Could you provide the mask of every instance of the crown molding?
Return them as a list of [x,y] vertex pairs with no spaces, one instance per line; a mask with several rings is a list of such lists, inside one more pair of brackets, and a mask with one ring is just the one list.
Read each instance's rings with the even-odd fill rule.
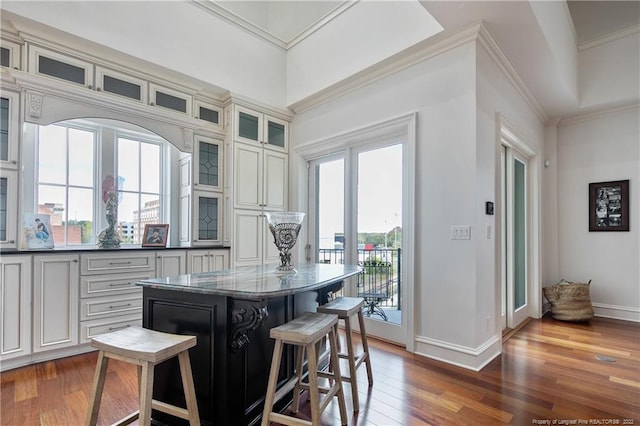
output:
[[578,50],[581,51],[591,48],[599,46],[604,44],[610,42],[630,36],[634,34],[640,33],[640,24],[635,26],[629,27],[606,35],[591,41],[586,42],[578,44]]
[[640,110],[640,102],[634,100],[633,102],[626,104],[614,106],[610,106],[596,110],[562,118],[558,121],[557,126],[559,127],[576,124],[582,122],[609,117],[618,114],[636,110]]
[[478,39],[479,43],[487,52],[516,90],[532,109],[542,123],[545,123],[549,118],[528,87],[501,49],[496,41],[484,25],[480,25]]
[[309,26],[289,41],[283,40],[237,14],[221,6],[210,0],[193,0],[192,3],[198,6],[233,25],[237,26],[250,33],[284,50],[288,50],[314,33],[341,14],[361,0],[351,0],[345,1],[322,17],[317,21]]

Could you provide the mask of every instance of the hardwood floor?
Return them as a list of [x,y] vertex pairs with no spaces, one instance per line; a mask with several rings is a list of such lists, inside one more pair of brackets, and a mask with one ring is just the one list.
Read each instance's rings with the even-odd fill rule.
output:
[[[367,387],[366,371],[362,368],[358,371],[361,411],[355,416],[351,411],[348,383],[346,396],[350,425],[470,425],[597,424],[640,425],[640,324],[594,317],[590,324],[574,324],[545,319],[533,320],[504,343],[503,354],[477,373],[407,353],[404,349],[370,338],[374,384],[372,388]],[[0,425],[83,425],[97,357],[95,352],[7,371],[1,374],[1,400]],[[137,408],[137,383],[135,367],[112,360],[107,376],[99,420],[99,425],[110,424]],[[339,424],[337,403],[333,402],[323,415],[323,425]],[[615,363],[596,360],[597,354],[615,358]],[[308,406],[304,407],[299,416],[308,418]]]

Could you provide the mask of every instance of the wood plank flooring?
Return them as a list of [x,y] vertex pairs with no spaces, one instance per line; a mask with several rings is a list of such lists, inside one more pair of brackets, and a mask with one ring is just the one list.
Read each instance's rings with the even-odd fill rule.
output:
[[[398,347],[370,338],[374,385],[368,389],[365,367],[358,371],[361,411],[355,415],[351,410],[349,384],[345,385],[350,425],[474,425],[596,424],[640,425],[640,324],[595,317],[589,324],[575,324],[557,321],[546,317],[541,320],[532,320],[505,343],[503,353],[480,372],[474,372],[410,354]],[[70,426],[83,424],[97,357],[95,352],[7,371],[0,374],[0,425],[59,425]],[[137,383],[135,367],[116,361],[110,361],[99,419],[99,425],[111,424],[137,408]],[[323,425],[339,425],[337,403],[333,402],[323,415]],[[597,354],[615,358],[615,362],[604,362],[596,359]],[[308,404],[297,416],[309,419]]]

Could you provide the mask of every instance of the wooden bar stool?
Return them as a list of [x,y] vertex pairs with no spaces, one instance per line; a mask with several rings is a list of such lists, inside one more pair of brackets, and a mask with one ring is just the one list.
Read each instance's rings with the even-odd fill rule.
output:
[[[337,354],[337,331],[338,317],[334,315],[328,315],[315,313],[305,313],[287,323],[270,330],[270,337],[275,339],[275,343],[262,420],[262,426],[267,426],[271,421],[288,425],[308,425],[319,426],[321,422],[321,414],[336,395],[338,399],[341,423],[347,425],[347,416],[342,385],[339,374],[335,375],[329,372],[319,371],[316,347],[328,334],[333,371],[338,371]],[[308,389],[312,421],[273,412],[273,405],[293,389],[294,391],[292,410],[295,413],[299,411],[300,389]],[[283,344],[296,345],[297,349],[296,375],[287,382],[276,392],[276,388],[283,349]],[[308,382],[303,382],[303,363],[305,351],[307,355],[308,367]],[[329,378],[329,387],[319,386],[318,377]],[[320,393],[326,395],[320,400]]]
[[[354,412],[359,412],[359,401],[357,383],[356,372],[363,362],[365,363],[367,372],[369,387],[373,386],[373,378],[370,360],[370,356],[364,322],[364,318],[362,310],[365,303],[364,298],[344,297],[338,297],[333,300],[317,308],[317,312],[337,315],[339,319],[344,320],[346,340],[346,346],[347,353],[340,352],[337,357],[348,360],[349,368],[349,376],[341,375],[342,381],[350,383],[352,391],[352,397]],[[352,337],[351,318],[357,314],[359,324],[363,351],[360,355],[356,355]]]
[[[91,342],[92,346],[99,350],[96,372],[94,378],[92,397],[87,415],[86,424],[91,426],[96,425],[108,364],[109,358],[121,360],[138,366],[138,376],[140,400],[140,409],[117,422],[116,425],[126,425],[139,418],[139,424],[145,426],[150,425],[152,408],[174,416],[189,420],[190,425],[200,425],[199,416],[194,387],[188,349],[196,345],[196,337],[171,334],[160,332],[138,327],[130,327],[124,329],[94,337]],[[178,355],[187,409],[156,400],[152,398],[155,365]]]

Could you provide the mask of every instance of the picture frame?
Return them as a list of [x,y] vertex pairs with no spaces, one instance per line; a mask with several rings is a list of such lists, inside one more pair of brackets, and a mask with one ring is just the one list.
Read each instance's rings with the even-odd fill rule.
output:
[[144,234],[142,240],[142,247],[166,247],[167,242],[168,238],[168,234],[169,224],[145,224]]
[[26,248],[30,250],[49,249],[54,249],[54,239],[53,230],[51,226],[51,222],[50,215],[30,213],[24,213],[22,219],[22,228],[24,240],[26,243]]
[[620,180],[616,181],[612,181],[592,183],[589,184],[589,232],[598,232],[629,231],[629,180]]

